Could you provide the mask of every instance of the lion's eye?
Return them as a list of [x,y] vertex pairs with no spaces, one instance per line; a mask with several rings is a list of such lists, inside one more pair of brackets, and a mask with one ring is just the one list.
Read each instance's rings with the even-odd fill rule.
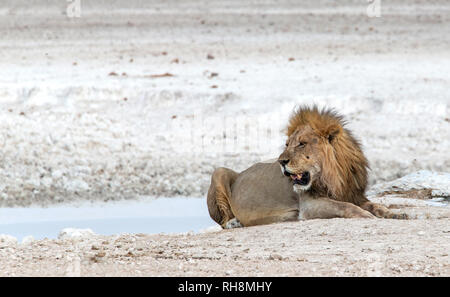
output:
[[300,142],[298,146],[299,147],[301,148],[306,146],[306,142]]

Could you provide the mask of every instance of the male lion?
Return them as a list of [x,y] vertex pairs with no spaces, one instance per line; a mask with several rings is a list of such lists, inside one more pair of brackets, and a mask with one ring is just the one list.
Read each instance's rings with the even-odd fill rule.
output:
[[320,110],[315,107],[300,107],[291,115],[287,129],[288,140],[284,151],[275,162],[258,163],[240,173],[226,168],[219,168],[214,171],[207,197],[208,208],[211,218],[224,228],[258,225],[286,221],[294,221],[300,219],[327,218],[339,217],[348,218],[372,218],[376,217],[393,218],[407,218],[404,214],[394,214],[384,206],[370,202],[365,196],[368,162],[363,153],[358,142],[346,128],[344,119],[332,110]]

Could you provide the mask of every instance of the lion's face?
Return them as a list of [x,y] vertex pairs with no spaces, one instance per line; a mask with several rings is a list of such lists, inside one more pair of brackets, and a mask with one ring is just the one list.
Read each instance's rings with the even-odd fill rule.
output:
[[294,191],[301,192],[309,190],[314,182],[319,179],[321,172],[321,159],[320,155],[323,139],[319,136],[308,126],[304,126],[295,131],[287,140],[284,152],[280,155],[278,160],[280,164],[283,174],[291,178],[293,182]]

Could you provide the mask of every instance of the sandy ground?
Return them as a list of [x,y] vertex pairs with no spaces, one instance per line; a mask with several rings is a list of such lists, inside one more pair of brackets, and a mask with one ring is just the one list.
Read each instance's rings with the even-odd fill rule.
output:
[[25,276],[103,276],[450,276],[450,219],[415,220],[404,221],[375,219],[371,220],[344,219],[316,220],[262,226],[191,235],[148,235],[142,234],[111,236],[96,236],[82,239],[43,240],[19,245],[0,243],[0,276]]
[[[0,9],[0,182],[0,206],[52,205],[57,203],[133,199],[142,195],[204,197],[212,171],[221,165],[241,171],[256,161],[277,157],[285,140],[280,131],[295,104],[316,104],[337,108],[349,121],[349,126],[360,139],[371,165],[371,186],[423,169],[450,173],[450,90],[450,4],[446,1],[382,1],[381,18],[368,18],[366,1],[266,1],[262,2],[222,1],[101,1],[81,0],[80,18],[67,17],[67,1],[43,1],[7,0]],[[417,219],[406,221],[378,220],[318,220],[198,234],[90,236],[83,239],[42,240],[19,244],[6,238],[0,239],[0,275],[299,275],[449,275],[449,208],[426,206],[421,203],[406,203],[403,197],[392,197],[392,208],[416,214]]]

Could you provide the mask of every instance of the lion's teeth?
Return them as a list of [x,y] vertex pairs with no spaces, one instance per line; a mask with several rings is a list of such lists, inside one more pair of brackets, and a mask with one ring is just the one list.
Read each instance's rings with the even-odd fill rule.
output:
[[291,174],[290,177],[294,180],[300,180],[302,178],[302,174]]

